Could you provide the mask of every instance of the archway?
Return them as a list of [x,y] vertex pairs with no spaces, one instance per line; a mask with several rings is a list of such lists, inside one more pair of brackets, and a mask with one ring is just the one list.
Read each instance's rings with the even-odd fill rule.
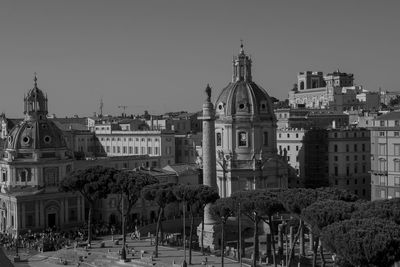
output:
[[112,213],[111,215],[110,213],[109,220],[109,224],[111,225],[115,225],[117,221],[116,220],[116,215]]
[[48,228],[52,228],[59,227],[60,225],[60,221],[59,216],[60,212],[60,206],[58,202],[56,201],[50,201],[45,207],[45,227]]

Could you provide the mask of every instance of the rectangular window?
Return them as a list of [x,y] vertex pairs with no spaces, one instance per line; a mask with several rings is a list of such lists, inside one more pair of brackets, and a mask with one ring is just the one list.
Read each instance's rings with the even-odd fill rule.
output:
[[394,136],[399,136],[400,135],[399,132],[394,132]]
[[384,185],[385,187],[386,183],[386,180],[384,176],[380,176],[380,185]]
[[247,133],[245,132],[239,132],[238,135],[238,146],[242,147],[247,146],[247,142],[248,138],[247,137]]
[[117,153],[120,153],[120,147],[117,147]]
[[386,155],[386,144],[379,144],[379,154],[382,155]]
[[400,161],[399,160],[395,160],[394,163],[394,171],[396,172],[400,172]]
[[159,154],[159,149],[160,148],[156,147],[155,148],[154,154],[157,155]]
[[379,159],[379,171],[386,171],[386,161],[383,159]]
[[299,146],[296,146],[296,151],[299,151]]
[[144,155],[146,152],[146,148],[145,147],[141,147],[141,155]]
[[131,146],[129,146],[129,154],[133,154],[133,147]]
[[394,144],[394,155],[399,156],[400,154],[400,144]]
[[124,146],[123,149],[123,153],[126,154],[127,152],[127,147]]
[[110,153],[110,146],[106,146],[106,152],[109,153]]
[[134,154],[138,154],[139,152],[139,150],[137,146],[135,146],[134,149]]
[[386,197],[386,191],[385,190],[381,190],[380,193],[380,197],[383,199],[387,198]]
[[346,144],[346,152],[349,152],[349,146],[350,145]]
[[334,166],[334,175],[337,176],[338,176],[338,166]]
[[380,126],[385,126],[385,122],[381,120],[380,122]]
[[358,167],[356,163],[354,166],[354,174],[357,174],[358,172]]
[[6,182],[7,180],[7,170],[6,169],[2,169],[2,182]]
[[358,148],[357,144],[354,144],[354,152],[357,152],[357,148]]
[[366,173],[366,165],[362,165],[362,172],[365,173]]
[[334,156],[334,161],[338,161],[338,156]]
[[116,154],[116,147],[113,146],[112,149],[114,154],[115,152]]
[[221,133],[217,132],[219,133],[216,133],[216,144],[217,146],[221,146],[222,144],[222,137]]
[[385,137],[385,132],[381,131],[380,133],[379,131],[379,136],[383,137],[384,135]]
[[365,144],[362,144],[362,152],[365,152]]
[[147,150],[148,153],[149,155],[152,154],[152,147],[148,147],[148,150],[147,148],[148,152]]
[[400,177],[399,176],[395,176],[394,179],[394,185],[399,186],[400,184]]
[[268,146],[269,143],[268,138],[269,140],[268,136],[268,132],[264,132],[263,135],[263,142],[264,146]]

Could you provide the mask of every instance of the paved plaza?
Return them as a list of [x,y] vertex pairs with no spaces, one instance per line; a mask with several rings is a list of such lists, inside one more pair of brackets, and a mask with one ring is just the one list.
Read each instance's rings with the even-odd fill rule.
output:
[[[92,242],[92,248],[87,250],[84,247],[63,249],[58,251],[54,251],[41,253],[25,253],[23,249],[19,254],[21,258],[22,262],[10,263],[16,251],[6,251],[8,254],[8,258],[3,254],[4,248],[0,255],[0,266],[4,267],[13,266],[32,266],[36,267],[43,266],[60,266],[62,260],[66,260],[69,266],[78,266],[77,262],[81,262],[79,266],[101,267],[116,266],[153,266],[172,266],[173,262],[177,266],[182,264],[184,257],[184,253],[182,248],[159,246],[159,257],[154,259],[151,264],[149,259],[156,248],[150,244],[150,239],[142,240],[131,240],[128,236],[127,240],[128,250],[127,257],[131,262],[124,263],[119,260],[119,252],[122,248],[121,239],[118,246],[113,242],[110,235],[101,239]],[[206,261],[208,266],[221,266],[220,262],[221,258],[212,255],[204,256],[198,252],[192,252],[192,266],[205,266]],[[231,267],[239,267],[240,263],[231,259],[225,258],[224,266]],[[144,261],[139,260],[143,251]],[[103,248],[99,245],[103,242],[106,244]],[[189,252],[187,249],[187,260],[188,262]],[[243,266],[249,266],[244,263]],[[83,261],[79,261],[80,257]]]

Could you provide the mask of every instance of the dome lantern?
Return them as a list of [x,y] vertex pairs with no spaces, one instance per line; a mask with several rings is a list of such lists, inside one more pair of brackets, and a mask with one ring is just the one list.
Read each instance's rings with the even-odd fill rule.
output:
[[35,72],[34,79],[34,86],[28,93],[24,98],[24,113],[26,117],[26,119],[38,119],[40,120],[45,119],[48,113],[48,100],[44,93],[38,88],[37,81],[37,76]]
[[243,43],[242,42],[240,47],[241,47],[239,55],[233,59],[233,75],[232,82],[242,81],[246,81],[251,82],[252,80],[251,68],[252,60],[245,54],[244,49]]

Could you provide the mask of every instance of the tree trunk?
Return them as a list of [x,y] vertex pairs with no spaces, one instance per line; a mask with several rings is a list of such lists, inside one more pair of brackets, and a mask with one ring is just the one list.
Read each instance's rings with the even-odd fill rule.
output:
[[[291,266],[290,265],[293,257],[295,245],[299,237],[300,235],[301,237],[302,222],[300,219],[299,223],[299,227],[294,239],[291,245],[290,251],[289,254],[288,262],[287,266]],[[301,246],[300,249],[301,250]],[[301,255],[301,251],[300,252]]]
[[222,228],[221,231],[221,267],[224,267],[224,249],[225,245],[224,247],[225,242],[224,237],[224,232],[225,224],[222,218],[221,223]]
[[259,247],[258,228],[258,224],[259,220],[257,216],[255,216],[254,221],[254,238],[253,236],[254,241],[254,245],[252,266],[255,267],[257,266],[257,260],[259,257]]
[[304,224],[303,220],[300,219],[299,225],[300,229],[300,233],[299,240],[300,238],[299,245],[299,249],[300,249],[299,253],[301,257],[305,256],[305,250],[304,233]]
[[272,220],[272,216],[269,216],[270,227],[271,235],[272,254],[272,256],[274,267],[277,267],[276,256],[275,240],[274,235],[274,226]]
[[122,235],[123,239],[121,253],[121,258],[122,260],[126,260],[126,225],[126,215],[124,209],[124,197],[123,195],[121,200],[122,204],[121,206],[122,224]]
[[155,237],[155,257],[158,257],[158,236],[160,228],[161,220],[162,209],[160,206],[159,211],[159,213],[157,223]]
[[191,207],[190,218],[191,222],[190,223],[190,227],[189,244],[189,264],[192,264],[192,243],[193,233],[194,217],[192,212],[192,208]]
[[325,267],[326,263],[324,256],[322,243],[320,246],[320,254],[322,265],[322,267]]
[[204,246],[204,208],[203,210],[202,220],[201,233],[201,251],[202,255],[205,255]]
[[92,236],[92,215],[93,207],[93,203],[89,202],[89,206],[88,223],[88,238],[87,242],[89,247],[91,246]]
[[319,238],[320,237],[315,237],[315,240],[313,246],[313,259],[312,266],[315,267],[316,267],[317,256],[318,252]]
[[160,234],[161,244],[164,245],[164,231],[162,222],[164,218],[164,208],[161,215],[160,228]]

